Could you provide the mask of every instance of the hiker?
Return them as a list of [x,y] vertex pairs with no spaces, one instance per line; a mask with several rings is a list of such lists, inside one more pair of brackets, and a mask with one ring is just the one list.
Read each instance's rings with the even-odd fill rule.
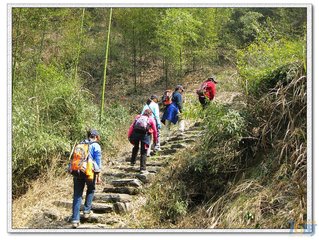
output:
[[73,178],[74,185],[73,190],[74,190],[73,197],[72,215],[71,222],[73,228],[77,228],[80,224],[80,211],[82,200],[83,191],[86,184],[87,188],[85,200],[83,211],[83,216],[85,220],[90,216],[95,189],[95,183],[99,184],[101,181],[100,177],[101,165],[101,160],[102,156],[101,147],[99,143],[100,139],[100,135],[97,130],[90,130],[87,134],[87,138],[82,143],[89,143],[88,153],[89,157],[93,162],[93,174],[92,178],[91,178],[81,171],[75,172],[77,173],[72,173],[74,177]]
[[212,76],[202,83],[200,87],[196,92],[198,96],[199,101],[201,104],[203,108],[203,109],[207,107],[214,98],[216,94],[216,84],[217,82],[215,76],[212,75]]
[[184,125],[184,121],[182,118],[183,103],[182,94],[184,91],[184,87],[183,89],[182,85],[177,85],[172,95],[172,103],[167,106],[164,112],[162,119],[162,123],[166,124],[165,125],[165,128],[168,136],[169,134],[171,123],[176,124],[178,121],[179,126],[179,130],[181,134],[183,134],[185,126]]
[[151,109],[146,109],[142,115],[137,115],[134,120],[129,129],[128,134],[128,139],[134,146],[132,150],[131,161],[130,160],[131,166],[135,165],[138,152],[140,144],[140,148],[141,146],[140,153],[140,173],[147,173],[146,168],[147,149],[151,146],[151,133],[153,137],[153,143],[156,144],[157,140],[157,130],[155,120],[151,117],[152,113]]
[[[146,104],[143,109],[141,114],[143,114],[146,109],[150,109],[152,112],[152,116],[154,119],[156,124],[157,132],[157,142],[154,147],[155,152],[156,151],[160,151],[160,135],[161,123],[159,113],[158,97],[155,95],[153,95],[147,100]],[[147,151],[147,156],[150,156],[151,148],[150,146]]]
[[161,102],[158,104],[161,104],[164,111],[165,111],[165,110],[172,102],[172,97],[173,93],[172,90],[168,89],[166,90],[165,90],[161,98]]

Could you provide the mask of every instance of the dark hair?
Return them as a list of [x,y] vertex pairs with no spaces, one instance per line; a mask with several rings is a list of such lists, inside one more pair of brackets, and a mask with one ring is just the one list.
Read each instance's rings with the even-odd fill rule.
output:
[[152,110],[150,109],[146,109],[143,114],[144,115],[150,117],[152,114]]
[[150,99],[153,100],[155,99],[158,100],[158,96],[156,95],[152,95]]
[[179,90],[180,88],[184,93],[184,89],[182,85],[177,85],[175,89],[175,91]]
[[87,131],[87,137],[90,138],[99,137],[100,135],[98,131],[94,129],[91,129]]
[[150,99],[151,98],[147,99],[146,104],[148,105],[153,101]]

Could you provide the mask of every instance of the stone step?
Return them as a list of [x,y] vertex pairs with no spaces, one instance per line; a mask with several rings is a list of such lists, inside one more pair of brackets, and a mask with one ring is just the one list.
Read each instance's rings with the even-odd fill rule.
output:
[[149,172],[152,173],[156,173],[160,171],[163,167],[157,166],[149,166],[145,169]]
[[138,174],[136,176],[140,181],[144,183],[144,184],[149,183],[155,178],[155,173],[149,172],[148,173]]
[[[107,213],[115,211],[112,204],[101,203],[97,203],[93,202],[92,204],[92,208],[91,210],[95,213]],[[53,204],[59,207],[63,207],[65,208],[72,209],[72,205],[73,205],[72,201],[57,201],[53,202]],[[84,206],[82,203],[80,209],[82,212]]]
[[155,155],[148,158],[151,161],[155,161],[168,163],[171,160],[172,156],[168,155],[160,155],[162,151],[161,152],[160,150],[159,155]]
[[132,173],[136,173],[140,171],[139,164],[135,164],[135,166],[123,165],[115,166],[114,169],[116,169],[131,173],[134,172]]
[[103,217],[103,215],[99,214],[91,213],[88,218],[84,218],[83,214],[80,215],[80,222],[83,223],[100,223],[102,221]]
[[115,187],[134,187],[139,188],[143,186],[141,185],[143,185],[141,181],[137,179],[119,179],[117,180],[113,180],[111,184]]
[[[112,227],[110,225],[98,223],[96,224],[82,223],[84,224],[80,224],[76,229],[108,229]],[[72,228],[72,226],[70,223],[70,228]]]
[[185,148],[188,146],[184,143],[175,143],[177,144],[172,144],[171,147],[173,149],[180,149]]
[[154,161],[153,158],[152,159],[153,161],[146,161],[146,166],[159,167],[164,167],[169,163],[166,161],[161,161],[163,162],[158,161]]
[[104,187],[103,192],[108,193],[120,193],[124,194],[135,195],[139,193],[140,191],[140,189],[135,187],[113,187],[112,185],[108,185]]
[[92,206],[92,211],[95,213],[109,213],[113,211],[114,209],[112,204],[100,203],[94,203],[93,201]]
[[[86,224],[81,224],[75,229],[102,229],[106,227],[100,227],[100,224],[92,224],[84,223]],[[68,227],[73,228],[71,224],[70,225],[70,226]]]
[[124,214],[131,211],[132,210],[132,206],[131,203],[127,202],[118,202],[114,204],[114,208],[116,213],[119,214]]
[[110,179],[123,178],[135,178],[133,177],[137,174],[136,173],[120,172],[109,172],[101,174],[106,178],[106,180]]
[[126,202],[130,202],[132,199],[131,195],[126,194],[112,193],[96,193],[95,192],[93,201],[101,202],[106,203]]
[[165,147],[162,148],[169,147],[173,146],[171,145],[180,144],[186,144],[187,147],[190,143],[192,143],[196,142],[196,140],[191,138],[190,139],[186,138],[185,139],[178,141],[173,141],[169,142]]
[[178,141],[179,142],[185,138],[185,135],[180,135],[173,137],[169,140],[172,141]]
[[164,155],[169,155],[174,154],[178,151],[175,149],[167,148],[165,149],[164,149],[159,153],[161,156]]

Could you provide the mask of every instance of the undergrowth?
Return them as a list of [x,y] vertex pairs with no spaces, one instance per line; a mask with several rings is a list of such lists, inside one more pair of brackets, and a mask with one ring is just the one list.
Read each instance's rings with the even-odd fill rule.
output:
[[[86,131],[91,128],[97,129],[101,135],[101,144],[105,154],[110,156],[118,152],[116,141],[120,141],[121,136],[125,135],[122,125],[127,126],[130,115],[128,109],[115,102],[109,103],[105,110],[102,123],[99,123],[99,117],[100,109],[94,102],[94,95],[86,89],[81,86],[80,79],[76,81],[70,78],[70,75],[66,72],[57,68],[39,65],[36,78],[32,83],[28,83],[27,75],[14,82],[13,88],[12,117],[12,186],[13,198],[18,197],[25,193],[33,181],[43,174],[47,174],[47,170],[52,164],[52,159],[56,158],[61,160],[58,167],[62,173],[65,169],[67,159],[65,153],[71,151],[73,144],[86,138]],[[29,84],[33,87],[26,88],[25,84]]]
[[261,84],[266,85],[270,82],[272,86],[265,94],[247,99],[247,107],[240,111],[233,109],[228,105],[214,103],[204,111],[200,110],[199,105],[195,104],[187,116],[195,118],[195,114],[198,114],[204,134],[191,149],[185,152],[178,154],[164,173],[164,177],[158,179],[150,188],[148,202],[142,212],[140,226],[160,228],[239,228],[290,229],[290,221],[299,222],[307,221],[306,206],[307,147],[306,122],[307,101],[306,91],[307,81],[302,64],[291,64],[284,78],[276,79],[276,68],[273,74],[268,74],[263,77]]

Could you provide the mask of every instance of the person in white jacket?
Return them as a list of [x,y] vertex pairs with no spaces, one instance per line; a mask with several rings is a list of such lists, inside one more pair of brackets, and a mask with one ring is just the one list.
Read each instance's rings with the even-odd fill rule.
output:
[[[161,125],[159,107],[158,102],[158,98],[156,95],[152,95],[147,101],[144,107],[143,106],[142,115],[146,109],[150,109],[152,112],[152,116],[154,119],[156,123],[157,131],[158,136],[156,144],[154,147],[155,152],[156,151],[160,151],[160,133]],[[150,156],[151,148],[152,147],[149,147],[147,152],[147,156]]]

